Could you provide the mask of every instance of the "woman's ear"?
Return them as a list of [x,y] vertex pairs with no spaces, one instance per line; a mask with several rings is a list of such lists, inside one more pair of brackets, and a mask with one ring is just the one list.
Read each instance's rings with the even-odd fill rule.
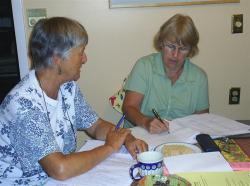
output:
[[164,47],[164,42],[162,40],[159,44],[159,46],[158,46],[161,51]]
[[63,59],[58,56],[54,55],[52,58],[52,63],[53,63],[55,68],[56,68],[59,76],[60,74],[61,76],[62,72],[61,66],[62,60]]

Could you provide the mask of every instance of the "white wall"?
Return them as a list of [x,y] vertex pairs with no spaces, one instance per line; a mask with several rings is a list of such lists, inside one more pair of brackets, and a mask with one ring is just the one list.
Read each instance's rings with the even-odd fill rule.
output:
[[[24,8],[46,8],[48,17],[55,16],[67,16],[79,20],[86,28],[89,34],[90,39],[87,48],[88,62],[83,68],[79,83],[88,100],[95,110],[104,118],[111,121],[116,122],[120,115],[112,110],[108,102],[108,97],[114,93],[120,86],[124,77],[129,73],[133,65],[138,58],[153,52],[152,41],[154,35],[158,29],[168,18],[177,13],[182,13],[190,15],[193,19],[200,33],[200,54],[192,60],[207,72],[209,80],[210,111],[233,119],[250,119],[250,43],[250,4],[249,0],[243,0],[239,3],[183,6],[136,8],[109,9],[107,0],[24,0]],[[244,14],[244,34],[231,34],[231,15],[240,13]],[[228,105],[229,87],[241,87],[241,100],[239,105]],[[29,34],[30,30],[26,24],[27,34]]]
[[17,49],[17,51],[19,63],[20,76],[21,78],[25,76],[29,71],[29,66],[27,53],[26,40],[26,31],[24,21],[25,16],[25,12],[23,6],[23,0],[11,0],[13,16],[14,21],[15,33]]

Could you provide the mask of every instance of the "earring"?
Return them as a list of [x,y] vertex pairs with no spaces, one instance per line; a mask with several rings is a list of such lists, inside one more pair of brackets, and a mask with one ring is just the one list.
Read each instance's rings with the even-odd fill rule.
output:
[[62,71],[60,67],[58,65],[58,75],[61,75],[62,73]]

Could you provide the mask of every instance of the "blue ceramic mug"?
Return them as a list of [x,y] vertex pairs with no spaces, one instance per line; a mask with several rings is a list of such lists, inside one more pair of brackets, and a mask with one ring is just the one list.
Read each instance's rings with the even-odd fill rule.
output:
[[[130,177],[134,180],[140,180],[143,176],[157,174],[161,175],[162,174],[163,160],[163,155],[161,152],[153,151],[145,151],[147,152],[143,152],[137,155],[137,163],[130,167],[129,174],[130,172]],[[138,169],[137,173],[135,174],[133,173]],[[135,178],[134,174],[135,175],[137,176]]]

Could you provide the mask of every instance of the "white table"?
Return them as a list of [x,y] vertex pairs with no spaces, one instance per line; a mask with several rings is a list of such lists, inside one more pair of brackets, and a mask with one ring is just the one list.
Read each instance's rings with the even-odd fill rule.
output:
[[[133,182],[129,175],[129,169],[132,165],[136,163],[128,153],[124,153],[123,147],[122,152],[114,154],[91,170],[86,173],[76,177],[69,179],[65,181],[59,181],[51,179],[47,182],[46,186],[110,186],[128,186]],[[150,134],[144,129],[137,127],[132,128],[132,133],[137,137],[145,140],[149,144],[149,148],[152,149],[156,146],[163,143],[168,142],[179,142],[194,143],[196,142],[195,137],[199,132],[198,132],[192,128],[184,126],[189,125],[190,115],[184,122],[185,125],[177,128],[176,127],[178,123],[173,125],[174,128],[170,127],[170,134],[166,133],[158,134]],[[204,114],[204,115],[191,116],[191,120],[195,117],[194,121],[203,122],[208,120],[202,117],[210,117],[207,119],[210,119],[208,123],[211,123],[213,132],[220,128],[216,122],[219,120],[226,121],[236,128],[238,128],[239,125],[241,130],[243,127],[245,131],[249,131],[250,128],[245,126],[240,126],[240,123],[236,123],[226,118],[218,118],[217,116]],[[88,150],[96,147],[103,144],[105,142],[94,140],[90,140],[79,150],[81,151]],[[235,130],[227,130],[234,132],[242,132]],[[202,125],[199,125],[202,133],[202,129],[203,131]],[[211,117],[215,123],[213,124],[211,122]]]
[[[131,155],[127,153],[124,147],[119,152],[112,155],[107,159],[95,167],[91,170],[79,176],[63,181],[58,181],[50,178],[46,185],[47,186],[106,186],[129,186],[133,181],[129,175],[129,169],[132,165],[136,163],[136,161],[132,159]],[[137,137],[145,140],[149,144],[150,150],[155,146],[168,141],[182,142],[184,138],[185,139],[191,136],[193,137],[193,131],[189,132],[185,130],[184,133],[186,134],[180,134],[174,135],[166,133],[158,134],[153,134],[155,135],[150,134],[144,129],[140,127],[135,127],[131,129],[133,134]],[[105,143],[103,141],[95,140],[87,140],[87,141],[80,150],[81,151],[89,150],[101,145]]]

